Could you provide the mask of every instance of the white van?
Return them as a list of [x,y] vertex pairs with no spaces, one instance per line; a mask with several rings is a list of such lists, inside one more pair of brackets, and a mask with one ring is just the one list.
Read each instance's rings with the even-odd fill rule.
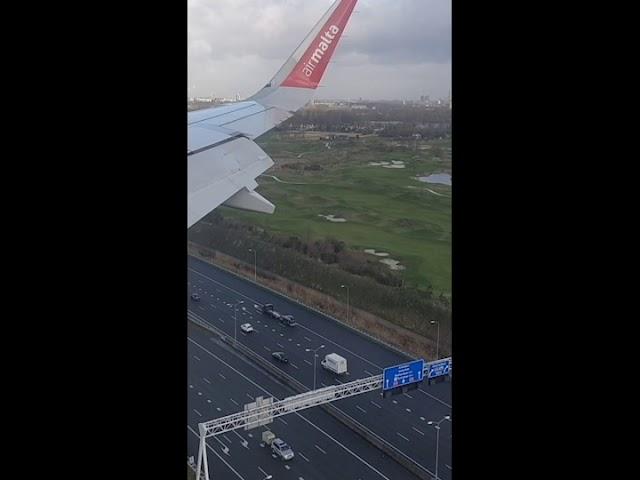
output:
[[347,360],[343,357],[335,353],[331,353],[326,355],[324,359],[321,362],[322,367],[337,374],[341,375],[347,373]]

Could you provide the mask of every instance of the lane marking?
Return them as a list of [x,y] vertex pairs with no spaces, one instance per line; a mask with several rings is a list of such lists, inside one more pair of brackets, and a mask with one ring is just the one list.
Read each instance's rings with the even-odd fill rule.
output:
[[304,362],[311,366],[313,365],[311,362],[305,359]]
[[[209,450],[215,454],[239,479],[244,480],[246,479],[236,471],[232,466],[209,445],[205,442],[205,444]],[[194,431],[188,424],[187,427],[192,434],[198,438],[199,438],[199,434]]]
[[272,350],[268,348],[269,347],[263,346],[263,348],[264,348],[268,351],[270,352]]
[[284,348],[284,346],[278,343],[276,345],[281,348]]
[[200,412],[195,409],[192,410],[197,414],[202,417],[202,414]]
[[295,368],[298,369],[300,368],[298,367],[294,364],[290,362],[290,365]]
[[439,402],[444,405],[450,408],[452,408],[452,406],[451,405],[432,395],[421,389],[418,389],[420,392]]
[[308,341],[310,342],[313,341],[309,338],[305,336],[302,338],[304,338]]
[[364,373],[368,374],[370,376],[376,376],[370,372],[369,372],[366,370],[364,370]]
[[251,399],[254,400],[255,398],[248,393],[245,394]]
[[407,441],[411,441],[409,439],[398,432],[396,432],[399,436]]
[[447,464],[445,464],[445,468],[446,467],[450,470],[452,470],[452,467]]
[[224,379],[225,381],[226,379],[226,378],[222,373],[218,373],[218,375]]
[[376,403],[372,401],[369,402],[371,403],[376,406],[376,407],[381,409],[383,407],[381,406]]
[[237,406],[239,406],[239,403],[234,400],[235,399],[230,398],[231,401]]
[[203,377],[203,381],[204,381],[209,384],[211,384],[211,383],[207,378]]
[[305,455],[300,452],[298,452],[298,455],[302,457],[302,458],[308,462],[310,462],[310,461]]
[[200,361],[200,358],[194,355],[193,356],[193,357],[196,361]]
[[327,452],[322,449],[322,448],[317,445],[314,445],[316,449],[317,449],[321,452],[326,455]]
[[270,475],[260,467],[258,467],[258,468],[265,477],[269,477]]
[[[307,327],[301,324],[298,324],[299,327],[308,331],[342,349],[363,361],[383,371],[383,368],[379,365],[378,365],[348,349],[330,339]],[[190,267],[188,270],[207,279],[212,282],[221,286],[255,303],[258,301],[250,297],[207,276]],[[438,398],[428,394],[421,390],[422,392],[450,408],[452,408],[451,405],[443,401]],[[317,315],[326,316],[313,310],[310,311]],[[293,302],[287,299],[289,301]]]
[[278,421],[279,420],[286,425],[288,425],[288,424],[285,420],[280,417],[277,417]]
[[415,398],[413,397],[407,393],[404,393],[404,395],[411,399]]
[[[295,412],[294,414],[315,429],[323,434],[373,471],[386,480],[391,480],[391,479],[335,438],[311,421],[298,412]],[[188,341],[194,344],[211,356],[235,372],[257,388],[278,401],[278,397],[261,386],[236,369],[219,357],[211,352],[201,345],[188,337]],[[433,475],[433,473],[425,467],[416,462],[419,465],[430,474]],[[193,432],[199,439],[199,434]],[[220,411],[219,406],[217,411]]]
[[367,413],[366,410],[365,410],[358,405],[356,405],[356,409],[357,408],[361,411],[366,414]]
[[412,427],[412,429],[421,435],[424,436],[425,434],[421,431],[414,427]]
[[238,434],[236,430],[232,430],[232,431],[241,441],[241,445],[245,448],[249,450],[248,443],[248,441]]

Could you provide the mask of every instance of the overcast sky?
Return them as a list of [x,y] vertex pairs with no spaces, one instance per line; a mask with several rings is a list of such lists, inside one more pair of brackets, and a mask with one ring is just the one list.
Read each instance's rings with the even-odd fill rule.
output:
[[[451,85],[451,0],[359,0],[334,57],[326,72],[315,98],[416,99],[423,95],[439,98],[447,96]],[[329,7],[334,0],[188,0],[189,18],[188,30],[189,96],[234,97],[237,92],[244,98],[254,93],[270,79]]]

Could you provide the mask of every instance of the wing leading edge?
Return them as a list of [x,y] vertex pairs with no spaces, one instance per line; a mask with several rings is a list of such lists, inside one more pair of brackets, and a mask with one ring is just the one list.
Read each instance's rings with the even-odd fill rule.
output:
[[273,165],[273,161],[253,140],[286,120],[311,100],[342,35],[357,0],[337,0],[314,27],[267,85],[246,101],[188,113],[188,228],[221,204],[237,208],[273,214],[276,206],[253,190],[258,186],[255,179]]

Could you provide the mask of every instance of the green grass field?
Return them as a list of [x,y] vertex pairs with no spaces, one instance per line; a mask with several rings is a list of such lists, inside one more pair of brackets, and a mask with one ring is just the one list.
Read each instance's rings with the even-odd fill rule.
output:
[[[451,143],[448,139],[417,142],[417,150],[413,140],[404,142],[373,137],[332,141],[330,150],[326,146],[326,141],[312,136],[298,138],[277,132],[273,132],[258,142],[277,164],[265,174],[276,176],[283,181],[301,183],[306,185],[292,185],[278,182],[271,178],[259,177],[260,186],[257,190],[277,205],[274,215],[257,214],[224,208],[220,211],[224,216],[240,219],[262,227],[271,232],[295,235],[304,240],[331,237],[344,241],[350,248],[361,250],[368,248],[391,253],[388,258],[399,260],[406,268],[403,274],[407,283],[424,289],[430,282],[435,292],[451,293],[451,186],[421,183],[411,177],[451,171]],[[368,165],[368,162],[405,161],[406,169],[392,169]],[[319,215],[332,215],[346,219],[346,223],[332,223]],[[323,170],[301,170],[312,165]]]

